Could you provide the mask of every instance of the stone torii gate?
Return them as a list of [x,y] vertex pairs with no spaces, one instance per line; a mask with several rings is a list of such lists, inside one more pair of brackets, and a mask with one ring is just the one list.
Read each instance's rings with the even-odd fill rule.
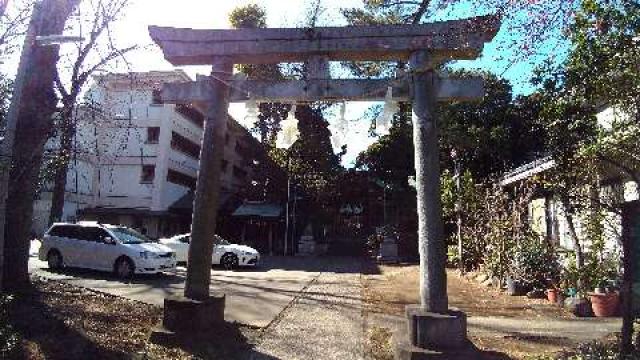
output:
[[[484,91],[482,79],[440,79],[433,70],[440,64],[451,59],[476,59],[486,43],[492,41],[500,26],[500,19],[494,15],[476,18],[419,25],[400,25],[299,29],[194,30],[151,26],[149,30],[152,38],[162,49],[167,60],[174,65],[212,65],[212,76],[199,76],[195,82],[166,84],[162,92],[163,101],[170,103],[196,103],[207,109],[194,207],[188,269],[184,298],[165,300],[164,326],[170,330],[180,330],[186,320],[177,321],[176,316],[185,316],[185,308],[191,309],[186,315],[197,319],[186,326],[207,328],[206,318],[217,316],[211,323],[223,320],[224,295],[210,295],[210,270],[218,202],[219,179],[229,103],[249,100],[280,102],[309,102],[323,100],[375,101],[384,99],[388,87],[392,87],[394,101],[412,101],[419,226],[420,278],[420,305],[408,308],[410,344],[398,346],[397,357],[410,359],[416,356],[429,356],[449,349],[462,347],[466,342],[466,315],[448,308],[445,265],[446,253],[442,224],[437,120],[434,113],[436,101],[466,100],[483,97]],[[328,61],[409,61],[410,71],[405,78],[378,80],[339,80],[330,78]],[[233,64],[272,64],[284,62],[307,62],[310,70],[307,80],[262,81],[232,77]],[[182,309],[179,315],[174,309]]]

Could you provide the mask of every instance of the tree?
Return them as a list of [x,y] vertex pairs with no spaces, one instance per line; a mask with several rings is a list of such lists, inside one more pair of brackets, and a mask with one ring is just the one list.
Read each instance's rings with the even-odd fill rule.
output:
[[356,167],[367,170],[374,176],[396,189],[406,189],[408,186],[408,180],[410,176],[415,176],[414,157],[414,150],[411,117],[411,107],[408,103],[400,103],[400,111],[394,115],[391,128],[388,135],[381,136],[377,141],[357,156]]
[[[267,102],[265,103],[260,103],[258,107],[259,112],[257,121],[253,124],[252,132],[259,134],[261,142],[267,146],[274,146],[276,136],[280,128],[280,123],[286,116],[291,107],[290,105],[274,102]],[[266,13],[264,9],[254,4],[250,4],[245,6],[241,6],[234,9],[229,16],[229,21],[232,27],[239,29],[244,28],[266,28]],[[246,64],[244,65],[237,65],[237,69],[248,78],[254,80],[280,80],[284,78],[279,65],[275,64],[262,64],[256,65]]]
[[[306,104],[297,106],[295,116],[299,121],[300,139],[286,151],[275,148],[275,141],[280,128],[280,122],[285,119],[292,108],[292,104],[271,103],[260,103],[258,118],[252,130],[259,134],[261,141],[268,149],[270,157],[280,168],[285,169],[294,180],[294,186],[300,187],[313,201],[319,210],[326,210],[336,204],[333,196],[337,175],[341,171],[340,156],[334,154],[330,140],[331,134],[328,128],[328,123],[324,118],[323,111],[327,106],[323,104]],[[303,79],[308,72],[305,64],[288,67],[285,71],[277,65],[240,65],[238,70],[251,79],[276,80],[287,78]],[[257,5],[248,5],[234,9],[230,16],[230,23],[237,28],[260,28],[266,26],[266,12]],[[262,169],[257,172],[268,179],[272,187],[280,177],[277,171],[267,161],[259,164]],[[311,6],[306,21],[309,27],[315,26],[320,9],[318,1]],[[269,171],[272,175],[266,175]]]
[[[579,6],[581,0],[557,0],[541,1],[519,0],[472,0],[468,1],[454,0],[362,0],[364,6],[356,8],[346,8],[341,11],[350,25],[410,24],[415,24],[444,19],[459,18],[460,14],[479,15],[494,13],[501,15],[504,30],[511,35],[503,38],[498,46],[501,51],[500,59],[509,58],[509,66],[521,61],[527,61],[542,56],[552,59],[555,54],[550,49],[557,50],[564,38],[561,34],[572,22],[574,13]],[[348,65],[357,75],[372,76],[389,75],[394,68],[387,63],[364,62]],[[399,64],[400,68],[407,64]]]
[[[86,19],[80,18],[79,23],[88,22],[90,29],[87,39],[77,46],[77,51],[70,55],[71,59],[71,68],[66,68],[61,62],[58,66],[58,72],[56,78],[56,89],[60,95],[61,106],[57,118],[56,131],[59,138],[59,145],[57,164],[54,177],[49,223],[60,221],[63,211],[65,194],[70,159],[75,151],[73,147],[73,140],[76,129],[74,121],[78,99],[86,84],[92,75],[113,60],[135,49],[136,46],[125,47],[121,48],[114,44],[109,33],[109,27],[120,18],[128,4],[129,0],[90,0],[86,2],[90,14]],[[86,24],[77,24],[81,27]],[[67,71],[70,75],[64,76]]]
[[[444,104],[440,106],[441,150],[443,167],[453,170],[452,161],[449,154],[455,150],[463,168],[470,170],[474,178],[482,182],[493,176],[497,176],[514,167],[529,161],[544,150],[545,128],[539,123],[538,116],[540,109],[536,96],[513,98],[511,85],[505,80],[488,73],[481,73],[485,81],[486,93],[483,99],[475,102],[468,102]],[[461,72],[455,76],[468,76],[470,72]]]
[[[571,168],[557,167],[569,176],[566,186],[573,186],[573,193],[586,192],[591,196],[583,196],[583,207],[589,204],[603,205],[594,191],[584,190],[585,184],[584,177],[574,175],[586,168],[595,168],[595,176],[599,175],[605,167],[612,168],[625,177],[640,183],[640,159],[637,155],[640,151],[640,72],[638,37],[640,30],[640,3],[629,1],[606,1],[584,0],[570,33],[570,39],[574,47],[565,64],[558,69],[549,69],[539,81],[548,89],[552,99],[547,102],[545,112],[550,115],[550,125],[559,129],[556,143],[552,145],[555,157],[564,162],[569,159],[574,161]],[[631,312],[631,289],[636,262],[632,244],[623,238],[623,260],[624,274],[622,290],[623,306],[623,325],[621,341],[621,354],[629,354],[632,348],[633,320]],[[609,106],[619,113],[609,124],[598,124],[594,115],[600,108]],[[618,203],[607,205],[616,207],[621,210]]]
[[40,46],[28,41],[34,41],[36,36],[43,36],[61,34],[67,19],[73,10],[78,4],[79,0],[44,0],[36,4],[30,23],[30,33],[24,47],[9,116],[15,116],[15,141],[13,147],[5,213],[4,236],[4,258],[2,278],[3,291],[23,288],[29,284],[28,265],[29,237],[32,223],[33,205],[43,154],[44,146],[52,129],[53,114],[56,112],[57,98],[54,91],[54,83],[56,76],[56,65],[59,58],[59,46]]

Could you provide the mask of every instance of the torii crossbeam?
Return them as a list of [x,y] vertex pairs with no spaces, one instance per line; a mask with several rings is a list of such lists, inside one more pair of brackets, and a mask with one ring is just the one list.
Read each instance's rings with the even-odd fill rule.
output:
[[[434,114],[436,101],[468,100],[483,96],[484,88],[481,79],[439,79],[434,70],[440,63],[455,59],[474,59],[479,56],[485,44],[494,38],[500,26],[500,17],[486,16],[475,18],[418,25],[398,25],[287,29],[202,30],[149,27],[151,37],[162,49],[166,59],[174,65],[212,65],[212,76],[198,78],[195,82],[165,85],[162,92],[163,101],[175,103],[201,103],[207,110],[194,208],[185,298],[205,301],[209,297],[211,254],[218,205],[219,177],[229,102],[244,101],[250,98],[260,101],[303,102],[336,100],[369,101],[383,100],[388,87],[392,87],[394,99],[412,101],[419,228],[421,305],[407,308],[411,344],[398,346],[397,358],[407,359],[454,347],[462,347],[466,342],[466,315],[448,308],[445,265],[446,251],[442,220],[437,119]],[[409,61],[410,73],[396,79],[376,80],[339,80],[329,78],[328,61],[364,61]],[[310,70],[306,80],[261,81],[232,77],[233,64],[262,64],[305,61]],[[165,303],[165,325],[170,310]]]

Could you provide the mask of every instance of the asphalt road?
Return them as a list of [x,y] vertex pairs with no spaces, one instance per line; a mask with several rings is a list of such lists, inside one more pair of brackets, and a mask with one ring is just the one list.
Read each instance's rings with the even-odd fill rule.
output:
[[[212,284],[211,289],[212,293],[219,292],[226,294],[225,320],[257,327],[267,327],[324,269],[303,258],[265,257],[260,267],[230,271],[214,268],[211,273]],[[170,273],[159,275],[138,275],[126,282],[120,281],[108,273],[76,269],[65,269],[60,272],[50,272],[46,263],[32,257],[29,264],[31,273],[44,278],[52,279],[146,303],[162,306],[165,296],[183,293],[187,269],[179,267],[176,273]]]

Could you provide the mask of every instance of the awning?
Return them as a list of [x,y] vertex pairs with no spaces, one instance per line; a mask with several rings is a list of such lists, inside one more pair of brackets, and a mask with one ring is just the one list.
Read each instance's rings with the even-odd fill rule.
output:
[[168,216],[173,215],[169,212],[165,211],[153,211],[148,209],[128,208],[121,208],[99,207],[89,208],[80,209],[78,212],[79,215],[92,215],[97,216],[120,215],[145,216]]
[[278,204],[258,202],[246,202],[238,207],[232,214],[232,216],[237,217],[246,217],[269,218],[279,218],[282,213],[282,206]]
[[[193,205],[195,197],[195,193],[193,191],[189,191],[171,205],[169,207],[169,211],[177,213],[186,214],[191,214],[193,209]],[[219,202],[220,206],[219,211],[221,213],[228,213],[231,211],[234,204],[237,204],[232,193],[224,191],[220,193]]]

